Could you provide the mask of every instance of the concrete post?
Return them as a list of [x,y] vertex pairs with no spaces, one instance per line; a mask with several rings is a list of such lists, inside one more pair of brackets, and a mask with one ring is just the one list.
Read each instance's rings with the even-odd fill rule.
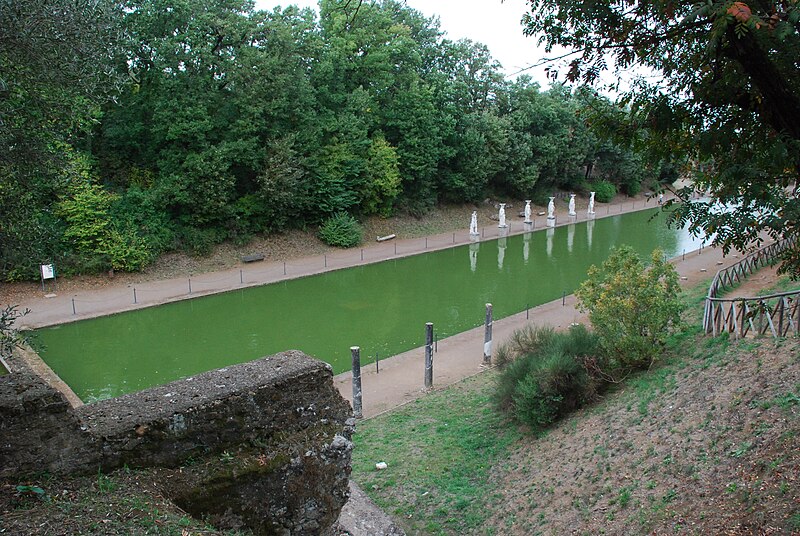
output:
[[425,365],[424,384],[425,388],[431,388],[433,385],[433,323],[428,322],[426,325],[426,334],[425,357]]
[[483,364],[487,365],[491,365],[492,345],[492,304],[487,302],[486,306],[485,329],[485,339],[483,357]]
[[352,379],[353,401],[353,410],[355,418],[362,418],[363,415],[361,375],[360,358],[360,347],[356,346],[351,347],[352,367]]

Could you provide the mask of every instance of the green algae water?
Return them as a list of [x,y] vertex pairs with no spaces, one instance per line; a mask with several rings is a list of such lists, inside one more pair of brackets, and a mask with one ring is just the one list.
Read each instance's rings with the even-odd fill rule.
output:
[[654,248],[661,248],[671,257],[700,247],[685,231],[666,228],[662,214],[648,210],[493,240],[256,287],[37,330],[35,343],[46,363],[86,402],[107,398],[290,349],[299,349],[331,364],[336,374],[350,369],[350,346],[361,346],[362,360],[393,355],[424,344],[425,322],[433,322],[439,339],[479,326],[484,322],[485,303],[493,303],[495,319],[505,317],[572,292],[583,280],[589,265],[602,263],[612,247],[625,243],[647,257]]

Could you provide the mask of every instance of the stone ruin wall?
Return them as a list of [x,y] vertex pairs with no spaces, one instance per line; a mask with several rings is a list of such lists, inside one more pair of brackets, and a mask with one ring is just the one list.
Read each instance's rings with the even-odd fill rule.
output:
[[76,407],[17,359],[10,363],[13,373],[0,377],[0,477],[10,477],[45,472],[64,475],[113,471],[124,466],[132,468],[162,467],[176,469],[165,482],[164,494],[197,518],[216,520],[221,528],[248,528],[259,534],[320,534],[335,521],[347,498],[354,422],[350,407],[333,385],[331,367],[298,351],[289,351],[238,365],[227,367],[124,396]]

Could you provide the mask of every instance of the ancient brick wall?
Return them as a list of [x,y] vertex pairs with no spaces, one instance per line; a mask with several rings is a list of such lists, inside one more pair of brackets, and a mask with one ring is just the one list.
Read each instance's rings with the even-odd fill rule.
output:
[[25,368],[0,378],[0,475],[8,476],[45,471],[57,474],[107,472],[122,467],[177,467],[192,461],[165,484],[165,493],[186,510],[202,518],[218,518],[222,525],[247,527],[264,534],[316,534],[334,522],[347,497],[353,423],[350,406],[334,388],[330,366],[296,351],[290,351],[258,360],[213,371],[140,392],[73,408],[61,394]]

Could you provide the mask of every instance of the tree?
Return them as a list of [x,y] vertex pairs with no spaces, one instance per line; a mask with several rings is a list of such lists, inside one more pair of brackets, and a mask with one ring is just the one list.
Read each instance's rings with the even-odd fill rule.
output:
[[0,358],[7,358],[11,356],[15,347],[21,346],[21,344],[26,342],[25,337],[20,334],[20,330],[15,327],[16,321],[28,314],[29,309],[19,310],[17,305],[5,305],[0,311]]
[[[684,162],[684,173],[691,175],[700,190],[709,190],[713,201],[690,201],[691,190],[682,190],[673,217],[675,224],[689,224],[692,231],[707,233],[726,252],[733,248],[743,250],[759,243],[763,232],[774,238],[796,236],[800,233],[800,204],[797,179],[800,174],[800,69],[796,68],[800,50],[800,7],[795,1],[690,1],[656,0],[591,3],[575,0],[528,0],[532,10],[523,17],[527,34],[538,35],[549,51],[558,45],[571,49],[567,80],[595,83],[610,64],[618,73],[635,67],[661,76],[639,78],[619,100],[631,110],[624,120],[605,123],[605,130],[649,151],[656,158],[670,156]],[[800,277],[800,244],[785,255],[781,269]],[[720,210],[720,204],[728,205],[733,210]]]
[[361,188],[361,204],[364,214],[378,214],[384,217],[391,216],[395,201],[400,191],[401,180],[398,165],[397,151],[381,137],[376,137],[371,143],[368,150],[364,181]]
[[[66,196],[56,205],[58,215],[62,217],[67,224],[63,237],[72,244],[75,252],[89,259],[87,264],[105,269],[136,271],[140,270],[151,260],[150,251],[144,239],[138,235],[135,228],[121,220],[112,219],[111,207],[117,196],[108,193],[99,185],[90,181],[85,175],[72,182],[67,188]],[[73,269],[81,270],[85,266],[72,266]]]
[[594,265],[589,268],[587,278],[575,293],[581,310],[588,313],[594,332],[598,335],[608,363],[601,367],[617,379],[633,370],[649,366],[657,356],[669,334],[680,325],[683,305],[679,297],[680,290],[677,273],[672,265],[666,262],[662,251],[654,250],[648,267],[629,245],[615,248],[600,268]]
[[115,93],[122,80],[112,68],[118,52],[121,16],[118,3],[112,1],[76,2],[69,0],[14,0],[0,4],[0,245],[0,279],[34,278],[38,262],[53,258],[56,253],[57,226],[47,210],[56,200],[65,180],[63,170],[74,156],[73,145],[80,145],[86,134],[97,122],[100,105]]

